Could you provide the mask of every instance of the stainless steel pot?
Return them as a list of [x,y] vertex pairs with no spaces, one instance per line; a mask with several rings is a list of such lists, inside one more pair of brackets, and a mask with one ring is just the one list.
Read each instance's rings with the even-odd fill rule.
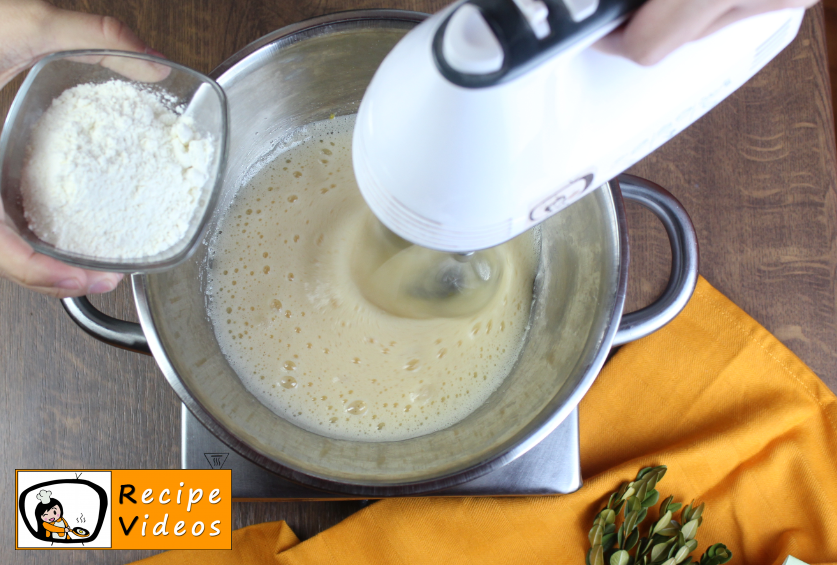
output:
[[[520,456],[549,434],[574,409],[593,382],[612,347],[642,337],[665,325],[685,306],[696,284],[698,255],[694,230],[685,211],[671,195],[649,182],[625,175],[607,184],[544,223],[541,228],[542,250],[529,331],[522,354],[501,387],[475,413],[448,429],[406,441],[375,443],[329,439],[298,427],[273,413],[248,392],[219,349],[206,309],[205,274],[208,259],[206,242],[189,262],[166,272],[131,277],[141,325],[119,321],[97,312],[84,298],[63,301],[70,315],[90,334],[113,345],[146,353],[150,351],[180,398],[205,426],[243,456],[286,478],[309,486],[354,496],[377,497],[430,492],[474,479]],[[231,138],[224,192],[209,229],[209,242],[219,218],[253,168],[286,133],[306,123],[354,112],[378,64],[397,40],[425,16],[410,12],[375,10],[336,14],[289,26],[258,40],[221,65],[213,74],[229,99]],[[663,296],[649,308],[623,316],[629,254],[622,196],[649,207],[663,222],[671,240],[673,264],[670,282]]]

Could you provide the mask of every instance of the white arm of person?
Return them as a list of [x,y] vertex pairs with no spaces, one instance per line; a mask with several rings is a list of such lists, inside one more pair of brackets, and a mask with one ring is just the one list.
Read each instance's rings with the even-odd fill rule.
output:
[[[41,58],[56,51],[95,48],[134,51],[161,55],[146,46],[127,26],[112,17],[87,14],[62,10],[39,0],[0,0],[0,89],[21,71],[30,67]],[[35,252],[10,226],[0,202],[0,275],[27,288],[57,297],[64,297],[107,292],[113,290],[122,278],[120,274],[86,270],[66,265],[57,260]]]

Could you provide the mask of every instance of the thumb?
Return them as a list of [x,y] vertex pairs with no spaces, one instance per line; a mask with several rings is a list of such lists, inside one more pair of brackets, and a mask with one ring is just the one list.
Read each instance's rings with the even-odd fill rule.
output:
[[45,22],[45,37],[50,37],[47,52],[80,49],[110,49],[148,53],[156,55],[161,55],[145,45],[126,24],[113,17],[56,9],[50,10]]

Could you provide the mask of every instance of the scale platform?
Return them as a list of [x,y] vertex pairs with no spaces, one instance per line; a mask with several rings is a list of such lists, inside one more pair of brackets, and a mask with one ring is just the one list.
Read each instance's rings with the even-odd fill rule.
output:
[[[443,490],[424,494],[420,496],[524,496],[566,494],[577,490],[581,485],[578,421],[577,408],[554,432],[524,455],[502,467],[474,480]],[[259,500],[347,500],[346,494],[325,492],[293,483],[245,459],[208,431],[183,405],[181,415],[181,447],[182,469],[231,469],[232,495],[234,499]]]

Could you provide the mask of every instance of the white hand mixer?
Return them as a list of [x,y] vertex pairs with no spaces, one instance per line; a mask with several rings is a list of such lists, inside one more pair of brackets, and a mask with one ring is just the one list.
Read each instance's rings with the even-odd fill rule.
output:
[[643,67],[625,59],[596,51],[591,45],[620,24],[644,0],[465,0],[440,11],[407,34],[385,59],[373,79],[360,105],[353,138],[353,163],[359,187],[371,210],[389,229],[412,243],[442,251],[465,252],[493,247],[529,229],[631,166],[702,116],[750,78],[795,38],[803,13],[802,8],[772,12],[741,21],[703,39],[683,46],[654,67]]

